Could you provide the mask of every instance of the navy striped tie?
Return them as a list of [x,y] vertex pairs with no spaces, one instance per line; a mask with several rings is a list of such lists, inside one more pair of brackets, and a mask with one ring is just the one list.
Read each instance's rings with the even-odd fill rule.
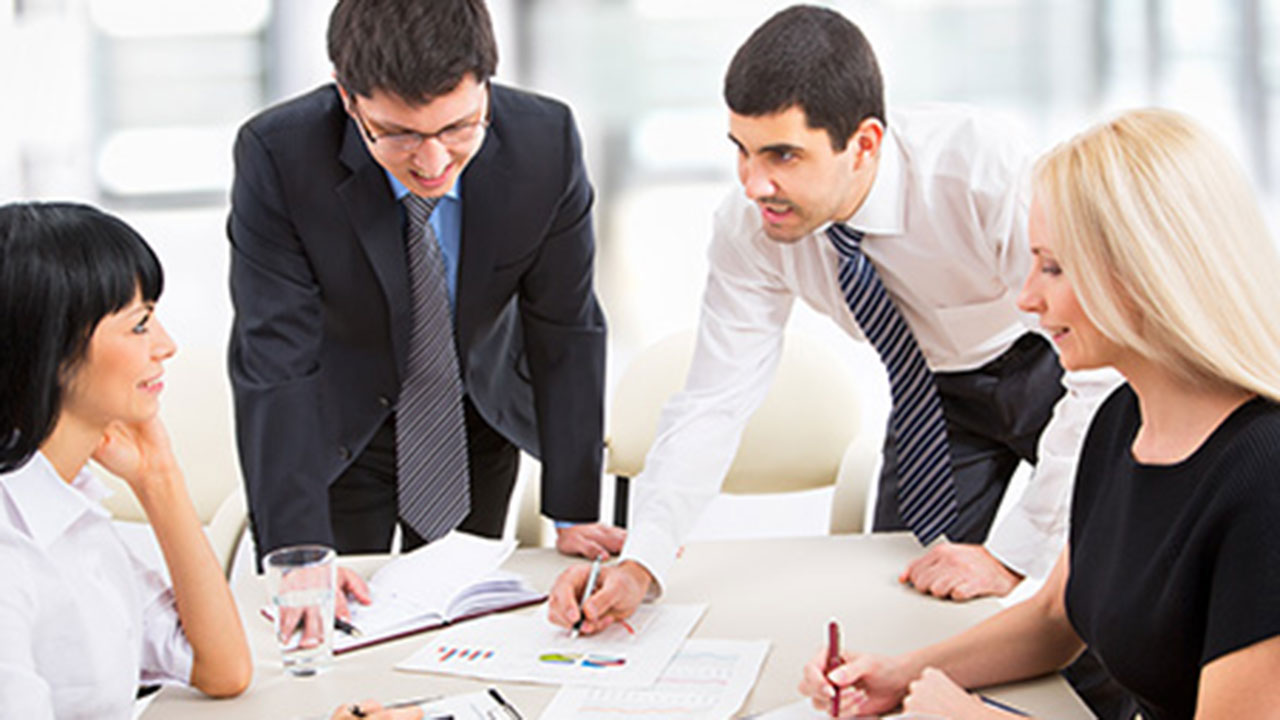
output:
[[874,266],[861,251],[862,233],[837,222],[826,231],[840,255],[839,284],[854,317],[886,367],[892,396],[890,420],[897,457],[897,498],[900,517],[922,543],[927,544],[950,528],[957,517],[957,503],[947,436],[946,422],[933,376],[908,325],[885,289]]
[[411,321],[408,353],[396,411],[397,498],[400,517],[428,543],[454,530],[470,510],[469,471],[463,405],[463,397],[443,255],[428,220],[438,200],[409,194],[404,201],[409,222],[406,235]]

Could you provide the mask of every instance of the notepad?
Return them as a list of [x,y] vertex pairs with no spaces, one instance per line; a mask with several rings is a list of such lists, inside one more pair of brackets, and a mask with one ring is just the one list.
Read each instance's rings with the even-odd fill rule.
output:
[[[494,540],[454,531],[446,536],[389,562],[367,579],[372,601],[369,606],[350,601],[351,623],[361,631],[359,637],[335,631],[334,652],[338,654],[434,629],[464,620],[496,612],[541,603],[547,596],[530,587],[521,575],[498,569],[515,550],[516,542]],[[270,619],[272,607],[263,611]]]

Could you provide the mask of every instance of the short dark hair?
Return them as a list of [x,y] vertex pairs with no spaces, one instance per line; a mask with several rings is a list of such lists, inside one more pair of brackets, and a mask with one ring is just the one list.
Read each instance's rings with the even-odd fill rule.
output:
[[16,203],[0,206],[0,359],[0,472],[8,472],[26,463],[54,429],[60,412],[66,383],[86,354],[92,333],[103,318],[128,306],[139,292],[144,300],[155,301],[163,290],[163,274],[158,259],[139,234],[120,219],[87,205],[68,203]]
[[497,48],[489,15],[483,0],[339,0],[330,17],[328,32],[328,51],[339,84],[349,92],[367,97],[378,88],[411,103],[421,104],[453,90],[468,73],[479,83],[487,81],[497,69]]
[[844,16],[832,10],[812,6],[796,5],[779,12],[754,31],[733,57],[725,77],[724,96],[729,108],[736,114],[753,117],[781,112],[797,105],[804,111],[809,128],[826,130],[836,151],[841,151],[863,120],[873,117],[885,124],[883,81],[874,52],[862,32]]

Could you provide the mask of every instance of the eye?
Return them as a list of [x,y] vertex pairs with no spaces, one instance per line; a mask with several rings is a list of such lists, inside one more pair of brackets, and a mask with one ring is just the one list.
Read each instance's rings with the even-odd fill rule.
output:
[[1040,271],[1044,274],[1054,276],[1060,275],[1063,272],[1058,264],[1050,261],[1046,261],[1041,263]]
[[148,330],[148,325],[151,318],[151,313],[145,313],[131,329],[131,332],[135,334],[145,334]]

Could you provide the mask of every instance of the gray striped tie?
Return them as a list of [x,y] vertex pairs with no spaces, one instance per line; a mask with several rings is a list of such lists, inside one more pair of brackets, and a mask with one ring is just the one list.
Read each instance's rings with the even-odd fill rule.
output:
[[923,543],[927,544],[950,528],[957,517],[957,502],[948,444],[946,423],[932,374],[906,322],[885,289],[874,267],[861,251],[862,233],[836,222],[826,232],[840,255],[839,282],[847,303],[862,330],[885,364],[889,378],[892,400],[890,419],[897,457],[897,495],[899,514],[903,521]]
[[400,517],[428,543],[455,528],[470,511],[469,477],[463,397],[443,255],[428,220],[438,199],[407,195],[404,202],[409,221],[406,238],[411,312],[409,348],[396,414],[397,497]]

